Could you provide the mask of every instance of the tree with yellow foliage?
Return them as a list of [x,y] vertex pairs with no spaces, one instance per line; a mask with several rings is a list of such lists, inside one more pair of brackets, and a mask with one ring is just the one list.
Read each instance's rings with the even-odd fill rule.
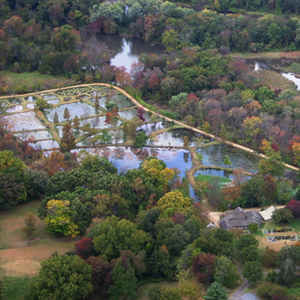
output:
[[185,196],[178,190],[175,190],[165,194],[164,196],[160,198],[157,204],[162,213],[162,215],[169,217],[173,215],[173,213],[178,211],[191,205],[191,199],[187,197],[183,197]]
[[70,201],[64,200],[54,200],[54,199],[47,202],[47,215],[45,218],[45,223],[47,227],[46,230],[50,233],[55,234],[53,235],[59,236],[63,235],[75,237],[79,234],[79,229],[78,225],[76,225],[72,219],[73,212],[70,207]]
[[146,175],[156,180],[157,184],[161,186],[162,186],[163,190],[166,191],[169,183],[175,175],[174,169],[170,169],[165,166],[166,165],[156,158],[152,158],[150,159],[146,159],[141,165],[141,167]]

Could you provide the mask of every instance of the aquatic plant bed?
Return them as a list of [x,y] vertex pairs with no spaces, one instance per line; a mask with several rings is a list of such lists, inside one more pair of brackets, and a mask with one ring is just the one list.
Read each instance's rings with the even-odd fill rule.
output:
[[270,242],[276,242],[285,240],[296,241],[298,240],[298,236],[296,235],[284,235],[280,236],[266,236],[267,241]]
[[267,229],[262,229],[263,234],[279,233],[290,232],[294,232],[293,228],[289,227],[285,227],[283,228]]

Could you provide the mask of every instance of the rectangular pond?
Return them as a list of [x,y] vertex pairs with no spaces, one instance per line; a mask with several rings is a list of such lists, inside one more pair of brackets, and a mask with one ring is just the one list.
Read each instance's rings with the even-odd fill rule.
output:
[[[222,167],[228,167],[236,169],[241,169],[249,172],[254,173],[258,172],[258,166],[260,158],[250,153],[222,144],[214,145],[206,147],[200,148],[196,151],[201,153],[203,157],[202,162],[203,165],[206,165]],[[232,163],[229,167],[224,164],[224,160],[227,155]]]
[[8,123],[11,131],[19,131],[37,129],[46,129],[46,128],[38,118],[35,113],[35,112],[31,111],[29,112],[19,113],[11,115],[5,116],[1,118],[3,121]]
[[70,113],[70,120],[74,119],[77,114],[78,118],[87,117],[95,114],[95,108],[92,106],[86,103],[77,102],[75,103],[63,104],[53,109],[49,109],[45,110],[45,114],[47,118],[50,122],[53,122],[55,112],[57,113],[59,122],[66,121],[63,116],[65,110],[67,107]]

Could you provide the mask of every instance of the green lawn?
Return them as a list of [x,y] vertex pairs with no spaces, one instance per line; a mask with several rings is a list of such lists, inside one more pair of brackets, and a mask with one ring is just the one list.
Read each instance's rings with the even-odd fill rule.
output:
[[25,276],[27,277],[4,277],[4,281],[6,290],[6,296],[8,300],[21,300],[24,295],[29,288],[30,284],[33,280],[34,279],[29,277]]
[[154,286],[172,287],[176,287],[178,284],[178,282],[169,282],[163,281],[165,282],[156,283],[152,283],[144,285],[139,287],[137,293],[137,300],[148,300],[148,293],[151,287],[152,288]]
[[216,181],[220,184],[221,183],[228,183],[232,181],[228,178],[227,178],[220,176],[206,175],[200,174],[196,176],[196,180],[203,181],[201,182],[205,181],[211,183],[215,183]]

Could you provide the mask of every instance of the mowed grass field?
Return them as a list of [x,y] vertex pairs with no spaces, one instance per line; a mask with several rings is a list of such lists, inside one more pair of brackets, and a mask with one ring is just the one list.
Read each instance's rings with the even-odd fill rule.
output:
[[[45,231],[45,226],[42,220],[38,219],[37,212],[40,201],[35,201],[20,206],[10,211],[0,211],[0,276],[4,278],[6,289],[6,295],[8,300],[18,300],[27,290],[32,279],[37,276],[41,262],[49,257],[56,251],[60,254],[74,250],[74,240],[66,237],[58,238],[52,236]],[[27,240],[26,235],[20,230],[24,226],[23,219],[29,211],[37,216],[37,229],[34,234],[32,240],[24,247],[17,247],[23,242]]]
[[0,71],[0,75],[5,83],[4,85],[6,88],[6,94],[24,93],[29,92],[33,92],[37,90],[43,90],[52,88],[56,88],[71,85],[75,85],[76,81],[75,80],[57,76],[46,75],[35,72],[30,73],[28,72],[21,73],[17,73],[5,71]]

